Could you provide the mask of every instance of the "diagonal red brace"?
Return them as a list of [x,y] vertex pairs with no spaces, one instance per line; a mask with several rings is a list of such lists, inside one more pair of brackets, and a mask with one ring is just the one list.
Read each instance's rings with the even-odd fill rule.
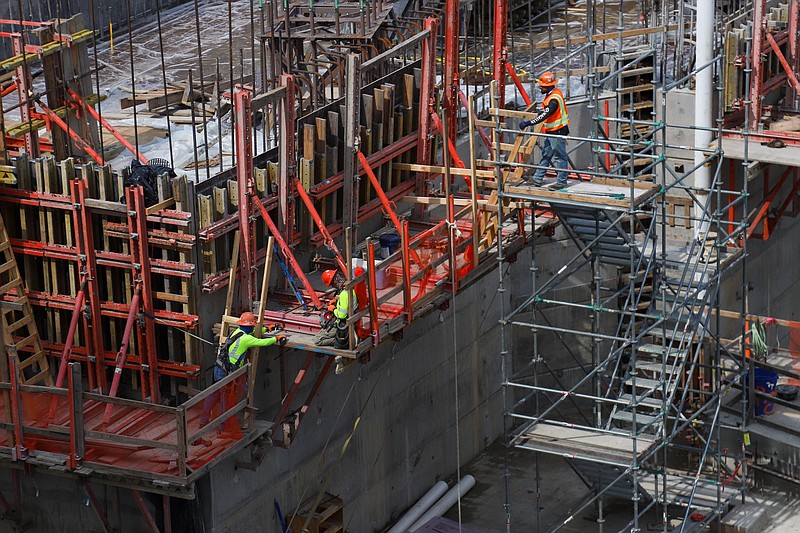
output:
[[[492,149],[492,144],[490,139],[485,129],[481,126],[477,126],[476,128],[482,140],[486,146],[491,152]],[[463,91],[459,90],[458,93],[459,99],[464,108],[468,110],[468,100],[466,96]]]
[[144,156],[119,132],[109,123],[101,117],[94,107],[88,104],[75,92],[71,89],[68,89],[68,94],[88,112],[92,116],[127,149],[136,156],[139,161],[143,164],[148,164],[149,160]]
[[505,63],[506,68],[515,85],[521,94],[526,105],[529,106],[531,105],[531,100],[529,96],[525,90],[520,79],[516,73],[514,68],[510,62]]
[[766,38],[773,50],[786,73],[789,79],[796,91],[800,92],[800,85],[795,74],[792,70],[790,66],[771,33],[767,32],[766,34]]
[[103,157],[98,154],[74,129],[69,127],[59,116],[43,103],[39,102],[39,104],[45,112],[49,120],[56,124],[72,138],[79,149],[83,150],[99,164],[102,165],[106,165]]
[[260,200],[254,197],[252,202],[260,212],[270,233],[275,239],[275,241],[297,276],[301,281],[306,289],[312,301],[316,307],[322,307],[322,303],[307,278],[305,274],[297,262],[292,251],[282,237],[277,227]]
[[[119,351],[117,352],[116,361],[112,383],[109,393],[109,397],[116,397],[119,387],[123,369],[127,359],[127,352],[133,327],[136,322],[136,317],[141,299],[141,286],[137,284],[136,291],[132,299]],[[103,425],[107,425],[110,421],[113,404],[109,403],[105,409]]]
[[[467,168],[465,164],[461,159],[458,154],[455,146],[452,141],[453,140],[448,139],[448,145],[449,151],[454,162],[457,167],[462,168]],[[437,114],[432,112],[430,115],[431,118],[434,122],[438,130],[444,135],[444,130],[443,125],[440,119]],[[465,179],[469,185],[469,181],[465,176]]]
[[328,245],[333,252],[337,263],[342,272],[347,276],[347,265],[343,258],[341,253],[327,229],[319,214],[313,204],[311,199],[299,180],[295,180],[295,188],[303,201],[323,237],[325,244]]
[[[369,178],[383,205],[386,213],[392,221],[399,235],[403,235],[403,227],[394,210],[393,205],[385,193],[379,181],[375,175],[366,158],[362,152],[358,150],[357,154],[358,160],[364,170]],[[411,256],[414,261],[421,266],[423,264],[415,250],[411,250]]]

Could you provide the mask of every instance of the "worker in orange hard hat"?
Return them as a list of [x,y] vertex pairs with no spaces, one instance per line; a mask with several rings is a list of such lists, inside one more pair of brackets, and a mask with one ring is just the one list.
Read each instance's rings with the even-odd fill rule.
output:
[[[568,161],[565,136],[569,136],[569,117],[563,94],[556,86],[558,80],[552,72],[546,71],[537,81],[541,92],[545,95],[540,114],[530,121],[524,121],[519,124],[521,128],[542,123],[542,132],[551,136],[545,136],[541,147],[542,155],[539,165],[541,167],[550,167],[556,158],[557,180],[548,188],[552,190],[560,190],[567,186],[567,175]],[[538,168],[533,175],[533,185],[539,187],[544,184],[545,168]]]
[[322,327],[315,341],[317,346],[336,346],[341,348],[349,345],[347,319],[351,310],[357,309],[358,303],[356,293],[350,290],[344,290],[346,278],[336,270],[325,270],[321,277],[325,285],[336,288],[338,292],[330,302],[324,315]]
[[[213,383],[220,381],[227,375],[241,368],[247,360],[247,355],[250,348],[271,346],[278,343],[282,346],[286,344],[288,339],[286,335],[280,332],[281,328],[277,325],[262,326],[262,335],[267,335],[260,338],[253,335],[254,328],[258,323],[258,319],[253,312],[244,312],[236,323],[237,329],[227,337],[226,341],[219,347],[213,375]],[[220,391],[218,390],[206,398],[199,422],[201,427],[208,423],[212,409],[220,401]]]

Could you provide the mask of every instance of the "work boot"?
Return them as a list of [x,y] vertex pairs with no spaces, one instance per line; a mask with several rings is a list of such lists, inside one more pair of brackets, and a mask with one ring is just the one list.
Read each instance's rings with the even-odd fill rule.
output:
[[568,185],[567,183],[563,183],[557,182],[552,184],[547,188],[552,191],[556,191],[561,190],[569,186]]

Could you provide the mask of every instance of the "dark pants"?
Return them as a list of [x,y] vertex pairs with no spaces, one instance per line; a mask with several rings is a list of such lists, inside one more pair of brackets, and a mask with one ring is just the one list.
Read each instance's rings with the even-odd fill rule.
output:
[[[204,426],[208,424],[212,409],[219,403],[221,403],[221,412],[225,412],[225,399],[222,388],[214,392],[204,400],[203,407],[199,421],[200,426]],[[227,376],[227,372],[218,365],[215,365],[212,379],[214,384],[222,380]]]

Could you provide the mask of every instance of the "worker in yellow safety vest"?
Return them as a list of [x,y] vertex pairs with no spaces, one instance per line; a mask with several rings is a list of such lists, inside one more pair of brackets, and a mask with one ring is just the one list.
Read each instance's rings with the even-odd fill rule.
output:
[[[247,360],[247,355],[250,348],[257,347],[266,347],[278,343],[282,346],[286,344],[288,339],[286,335],[279,332],[280,328],[276,325],[262,326],[262,335],[268,335],[259,338],[252,334],[259,320],[253,312],[243,312],[236,324],[238,328],[228,336],[225,342],[219,347],[213,375],[213,383],[217,383],[231,373],[242,367]],[[205,399],[199,422],[201,427],[206,425],[209,421],[212,409],[220,400],[220,390],[217,390]],[[223,404],[223,413],[225,409],[223,397]]]
[[[541,150],[542,154],[539,167],[551,167],[553,159],[556,159],[557,181],[548,187],[552,190],[559,190],[567,187],[567,175],[568,161],[565,137],[569,135],[569,117],[563,94],[556,86],[558,80],[552,72],[547,71],[537,81],[541,92],[545,95],[540,114],[530,121],[524,121],[519,124],[521,128],[542,123],[542,133],[547,134],[543,138]],[[544,185],[545,168],[538,168],[533,175],[532,184],[538,188]]]
[[322,275],[323,282],[330,287],[336,287],[338,291],[327,307],[327,312],[323,314],[324,318],[321,329],[315,341],[317,346],[335,346],[342,349],[349,345],[347,320],[351,309],[356,310],[358,306],[357,296],[354,291],[343,290],[347,279],[335,270],[325,270]]

